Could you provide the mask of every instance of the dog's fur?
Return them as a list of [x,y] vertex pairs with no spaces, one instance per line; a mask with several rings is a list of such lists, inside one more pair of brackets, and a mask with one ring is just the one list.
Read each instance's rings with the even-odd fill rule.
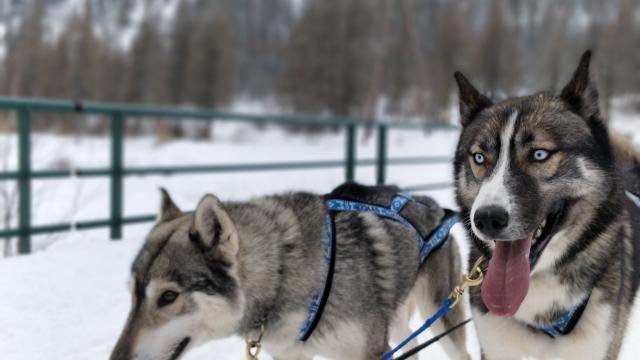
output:
[[[326,197],[305,193],[297,193],[259,198],[248,202],[222,203],[214,195],[207,195],[200,202],[195,213],[182,213],[165,192],[159,220],[133,264],[131,280],[132,308],[121,336],[111,355],[111,360],[146,359],[177,359],[187,350],[203,342],[233,335],[255,339],[262,324],[264,328],[263,347],[278,359],[309,359],[316,355],[338,359],[376,359],[389,349],[388,340],[397,342],[409,334],[408,318],[415,303],[425,317],[432,315],[460,277],[459,253],[455,241],[451,238],[432,254],[424,265],[420,266],[419,251],[414,232],[400,223],[368,213],[339,213],[335,215],[336,257],[333,284],[322,318],[307,342],[297,340],[298,331],[307,315],[312,296],[324,287],[326,266],[323,255],[325,231],[326,198],[354,198],[371,203],[388,202],[398,189],[390,187],[367,188],[356,184],[346,184]],[[403,216],[419,220],[419,229],[427,233],[438,225],[445,212],[427,197],[415,197],[421,204],[408,204],[402,211]],[[457,331],[441,342],[452,358],[467,358],[464,331]],[[439,332],[463,320],[463,311],[459,307],[446,315],[443,322],[436,325],[435,331]],[[171,304],[161,299],[168,289],[178,295]]]
[[[470,263],[482,255],[491,258],[495,246],[493,240],[511,241],[532,235],[560,204],[566,205],[556,224],[531,245],[531,269],[528,293],[514,315],[509,317],[497,316],[490,312],[483,301],[479,287],[472,289],[470,297],[473,315],[484,359],[552,358],[573,359],[615,359],[619,352],[640,277],[640,211],[625,197],[625,190],[638,192],[640,184],[640,154],[619,136],[611,137],[599,113],[597,92],[589,74],[590,52],[585,52],[572,79],[559,95],[543,93],[510,99],[496,104],[476,90],[462,74],[456,73],[459,92],[462,130],[455,157],[456,196],[472,245]],[[549,325],[563,312],[591,294],[581,318],[570,333],[553,338],[529,326]],[[474,224],[477,209],[489,205],[503,207],[509,214],[508,226],[495,237],[488,236]],[[550,155],[545,161],[534,161],[535,149],[550,149]],[[473,159],[479,152],[486,161],[480,166]]]

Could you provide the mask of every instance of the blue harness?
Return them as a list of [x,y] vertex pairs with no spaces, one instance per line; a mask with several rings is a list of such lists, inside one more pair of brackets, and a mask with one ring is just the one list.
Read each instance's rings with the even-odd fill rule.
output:
[[409,201],[414,201],[409,194],[399,193],[392,199],[389,208],[355,201],[339,199],[331,199],[326,202],[328,212],[325,216],[326,235],[324,241],[324,259],[327,266],[325,285],[322,291],[313,295],[307,317],[299,331],[298,339],[305,342],[311,335],[320,319],[330,292],[334,271],[336,247],[335,224],[335,214],[339,212],[360,212],[373,213],[379,216],[394,220],[410,228],[416,233],[415,237],[420,247],[420,262],[424,262],[430,254],[446,240],[453,225],[459,221],[457,214],[453,213],[446,215],[440,226],[424,239],[412,223],[399,213]]

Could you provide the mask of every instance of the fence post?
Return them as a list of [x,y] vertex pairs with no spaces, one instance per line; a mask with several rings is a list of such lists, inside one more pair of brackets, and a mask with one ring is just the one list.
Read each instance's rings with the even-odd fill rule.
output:
[[19,205],[19,229],[18,254],[27,254],[31,252],[30,230],[31,222],[31,146],[30,142],[31,122],[29,110],[25,107],[21,107],[18,111],[18,166],[19,176],[18,183]]
[[111,122],[111,199],[110,203],[111,213],[111,221],[110,236],[112,240],[117,240],[122,238],[122,224],[123,202],[123,154],[124,120],[122,114],[118,112],[112,115]]
[[383,124],[378,126],[377,156],[376,175],[376,184],[381,185],[385,183],[386,174],[387,154],[387,138],[388,126]]
[[345,169],[345,173],[346,181],[353,181],[355,177],[355,168],[356,148],[355,144],[356,140],[356,128],[354,124],[349,124],[346,128],[346,152]]

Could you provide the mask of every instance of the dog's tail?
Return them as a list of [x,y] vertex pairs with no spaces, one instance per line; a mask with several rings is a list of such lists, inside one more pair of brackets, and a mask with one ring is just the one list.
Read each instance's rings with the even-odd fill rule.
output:
[[613,149],[616,160],[616,166],[622,178],[624,189],[640,195],[640,149],[632,144],[631,140],[613,132],[610,136]]
[[611,132],[610,137],[617,165],[622,169],[634,168],[640,166],[640,149],[633,144],[630,139],[616,132]]

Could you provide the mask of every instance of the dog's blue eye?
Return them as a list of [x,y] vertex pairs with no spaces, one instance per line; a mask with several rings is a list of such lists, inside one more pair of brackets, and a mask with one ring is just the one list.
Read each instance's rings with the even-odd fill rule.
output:
[[165,293],[164,291],[158,300],[158,306],[160,307],[168,305],[174,302],[179,295],[177,292],[169,290],[165,291]]
[[472,155],[474,156],[473,157],[474,161],[477,165],[483,165],[485,161],[485,158],[483,154],[481,153],[476,153]]
[[533,152],[533,159],[536,161],[543,161],[547,160],[550,155],[549,151],[542,149],[538,149]]

